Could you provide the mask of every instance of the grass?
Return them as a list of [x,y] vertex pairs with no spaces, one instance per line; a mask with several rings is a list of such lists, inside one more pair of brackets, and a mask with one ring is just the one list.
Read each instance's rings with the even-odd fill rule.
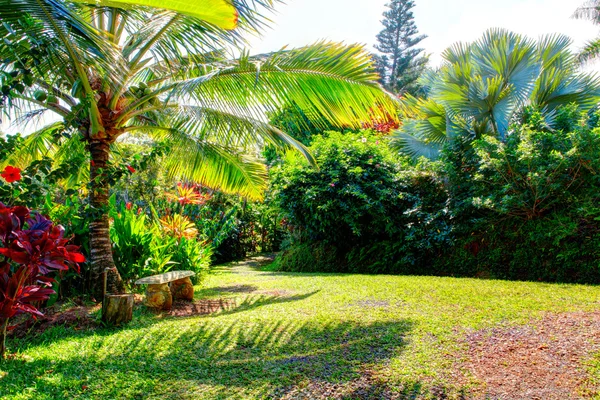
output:
[[[600,287],[431,277],[346,275],[326,274],[294,274],[263,271],[241,264],[233,267],[219,267],[196,293],[197,298],[235,298],[237,306],[228,311],[201,317],[173,318],[152,314],[141,308],[136,310],[133,322],[124,329],[100,329],[93,331],[77,331],[71,328],[56,327],[28,340],[9,340],[9,350],[18,353],[15,359],[0,363],[0,399],[164,399],[277,398],[334,387],[347,398],[379,398],[382,389],[404,394],[406,398],[434,396],[440,387],[457,396],[463,388],[457,387],[449,375],[453,362],[462,352],[461,338],[470,331],[485,328],[529,323],[547,312],[588,311],[597,309],[600,299]],[[356,382],[366,375],[370,378],[357,386]]]

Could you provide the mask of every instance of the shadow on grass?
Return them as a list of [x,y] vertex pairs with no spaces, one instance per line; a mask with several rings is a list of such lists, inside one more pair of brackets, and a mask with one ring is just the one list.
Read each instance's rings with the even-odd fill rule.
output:
[[201,289],[195,291],[195,298],[203,298],[215,296],[234,294],[251,293],[257,291],[258,287],[254,285],[249,285],[246,284],[242,285],[236,285],[216,287],[206,288]]
[[349,384],[352,390],[370,390],[373,396],[385,389],[381,383],[367,382],[359,388],[352,389],[353,382],[360,380],[371,366],[383,363],[403,350],[406,336],[413,324],[408,320],[363,324],[348,322],[323,324],[281,320],[268,322],[238,321],[224,323],[220,318],[205,318],[183,325],[174,320],[166,320],[161,324],[118,331],[101,331],[83,335],[67,345],[68,349],[57,356],[50,350],[43,352],[46,343],[40,343],[40,357],[29,361],[8,361],[0,366],[12,384],[0,386],[0,396],[23,395],[29,386],[54,398],[68,398],[80,396],[95,398],[151,398],[151,394],[163,398],[244,398],[250,393],[257,398],[293,398],[299,382],[317,383],[321,387],[335,387]]
[[294,295],[287,295],[283,296],[275,295],[250,295],[243,298],[242,302],[238,304],[233,308],[221,312],[222,315],[227,315],[252,310],[264,306],[275,304],[281,304],[291,302],[304,300],[320,292],[320,289],[309,293]]

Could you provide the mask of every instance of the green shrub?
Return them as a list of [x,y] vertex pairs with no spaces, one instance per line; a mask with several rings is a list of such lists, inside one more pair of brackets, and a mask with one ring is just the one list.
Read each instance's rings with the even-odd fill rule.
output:
[[280,267],[287,270],[385,273],[424,272],[423,264],[427,262],[426,250],[435,253],[448,240],[449,228],[444,206],[447,196],[434,168],[427,168],[422,165],[411,168],[408,159],[400,158],[388,147],[386,139],[369,131],[353,134],[332,132],[316,137],[310,148],[318,162],[318,168],[310,167],[305,160],[293,155],[288,156],[285,163],[272,170],[273,194],[290,231],[287,248],[278,262]]
[[158,223],[147,216],[141,208],[135,207],[130,203],[117,206],[114,195],[111,199],[111,215],[112,221],[110,231],[115,263],[124,281],[133,287],[133,282],[139,278],[162,273],[172,270],[190,270],[196,273],[193,283],[200,283],[208,272],[211,264],[212,250],[211,245],[193,238],[177,237],[171,236],[160,228]]
[[571,124],[577,127],[570,133],[535,130],[527,126],[519,127],[504,143],[488,136],[476,141],[470,150],[458,143],[446,150],[445,160],[449,181],[452,217],[456,242],[447,252],[447,257],[436,264],[439,270],[454,274],[459,266],[472,274],[507,279],[600,283],[600,210],[597,206],[600,194],[600,130],[591,130],[583,124]]

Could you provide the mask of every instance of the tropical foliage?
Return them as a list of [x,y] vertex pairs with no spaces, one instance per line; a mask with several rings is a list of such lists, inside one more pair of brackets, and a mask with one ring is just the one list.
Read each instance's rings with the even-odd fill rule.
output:
[[452,141],[444,148],[438,162],[421,160],[417,163],[394,156],[385,138],[368,132],[353,134],[329,133],[322,137],[316,136],[311,148],[321,167],[318,171],[296,157],[289,157],[284,164],[273,169],[273,184],[276,203],[281,210],[287,232],[282,253],[276,262],[281,270],[306,271],[424,274],[591,283],[600,282],[598,269],[600,232],[598,208],[598,182],[600,138],[598,116],[580,112],[576,105],[557,108],[555,120],[558,131],[548,131],[544,114],[539,111],[527,114],[522,124],[503,140],[487,133],[475,141]]
[[[596,0],[589,0],[578,8],[573,15],[573,18],[590,20],[596,25],[600,24],[600,1]],[[584,63],[597,58],[600,54],[600,37],[587,42],[581,51],[578,56],[580,61]]]
[[52,288],[53,279],[47,276],[51,272],[63,272],[71,269],[79,270],[79,263],[84,262],[85,258],[79,251],[79,247],[68,244],[68,240],[64,236],[64,229],[41,215],[21,206],[8,207],[0,202],[0,359],[4,358],[6,346],[5,342],[8,325],[11,319],[22,314],[28,314],[34,317],[43,315],[38,309],[39,302],[47,300],[54,292]]
[[[24,150],[13,158],[20,161],[53,153],[55,160],[88,151],[90,208],[96,213],[90,222],[92,275],[97,278],[104,269],[113,266],[109,237],[108,199],[113,170],[122,168],[111,159],[112,150],[126,139],[144,137],[153,142],[168,142],[169,151],[163,163],[170,176],[183,178],[228,192],[237,192],[249,197],[260,198],[265,187],[266,168],[256,157],[256,148],[266,143],[294,147],[311,158],[303,146],[266,122],[264,116],[288,105],[296,105],[309,117],[316,115],[337,126],[359,127],[362,120],[368,119],[371,107],[393,114],[394,103],[377,85],[370,58],[361,47],[325,43],[277,53],[251,56],[244,52],[238,59],[231,60],[226,57],[228,47],[242,45],[244,33],[260,31],[267,23],[264,13],[272,10],[275,2],[265,0],[225,2],[221,0],[196,2],[192,5],[145,1],[142,9],[129,0],[96,4],[49,1],[1,0],[0,5],[0,37],[0,83],[2,87],[4,110],[17,121],[56,120],[28,136]],[[113,293],[124,290],[118,274],[110,273],[109,283]]]
[[446,50],[443,55],[445,62],[438,72],[425,77],[429,97],[421,99],[408,96],[403,106],[404,123],[395,135],[398,146],[405,152],[414,156],[438,157],[443,145],[452,139],[471,140],[490,134],[503,141],[510,133],[511,124],[518,123],[523,114],[532,110],[541,112],[545,128],[551,130],[556,127],[557,110],[564,105],[575,104],[580,112],[595,108],[600,98],[600,79],[595,75],[581,72],[576,57],[569,49],[572,41],[563,35],[547,36],[536,42],[524,36],[498,29],[493,29],[486,32],[482,38],[472,43],[459,43]]
[[362,131],[356,134],[331,132],[316,137],[310,148],[317,158],[320,169],[313,168],[291,154],[284,164],[273,170],[273,194],[281,211],[288,234],[285,250],[279,261],[281,269],[298,271],[331,271],[382,273],[398,273],[414,271],[431,255],[424,250],[432,247],[432,243],[445,241],[447,226],[443,209],[447,197],[441,181],[426,169],[411,168],[406,158],[397,157],[388,145],[387,138],[369,131]]

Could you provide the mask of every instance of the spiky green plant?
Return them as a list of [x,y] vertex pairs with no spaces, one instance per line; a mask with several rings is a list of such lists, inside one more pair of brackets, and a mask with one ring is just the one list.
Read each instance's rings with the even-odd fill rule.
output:
[[407,96],[402,107],[404,118],[403,126],[394,134],[397,145],[404,151],[414,156],[436,157],[444,143],[453,138],[471,139],[479,137],[483,134],[491,134],[502,139],[508,134],[510,125],[527,105],[540,110],[548,127],[553,128],[556,111],[562,105],[576,104],[582,112],[596,106],[600,100],[600,80],[596,75],[580,72],[576,56],[568,49],[572,41],[564,35],[545,36],[536,42],[524,36],[500,29],[491,29],[486,32],[482,38],[472,43],[459,43],[447,49],[443,55],[445,62],[435,75],[426,77],[429,96],[426,100]]
[[[319,115],[334,125],[356,127],[373,117],[372,113],[393,111],[393,102],[377,85],[369,56],[361,47],[322,43],[299,49],[255,56],[244,53],[237,59],[226,58],[229,49],[244,44],[244,34],[260,32],[269,22],[265,14],[273,9],[276,0],[198,0],[187,2],[146,0],[140,1],[121,0],[77,3],[61,0],[0,0],[0,75],[5,111],[16,120],[30,120],[51,113],[56,121],[29,135],[28,146],[46,151],[53,146],[85,146],[90,156],[90,203],[97,214],[90,223],[92,273],[96,278],[107,268],[113,268],[107,212],[111,147],[130,134],[146,135],[153,140],[169,141],[169,156],[164,166],[172,176],[256,198],[262,195],[266,173],[265,166],[254,156],[257,146],[267,143],[293,147],[311,157],[304,147],[268,123],[265,114],[294,103],[308,115]],[[109,282],[112,292],[123,290],[120,276],[111,273]],[[58,142],[52,140],[58,131],[72,137]],[[21,158],[36,153],[22,151]]]

